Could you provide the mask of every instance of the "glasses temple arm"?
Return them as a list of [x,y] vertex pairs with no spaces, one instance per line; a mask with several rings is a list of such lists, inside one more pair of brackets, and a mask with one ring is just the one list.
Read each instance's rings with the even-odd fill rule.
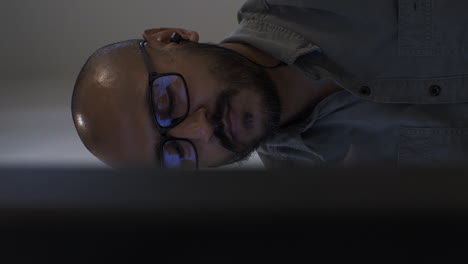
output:
[[146,41],[142,40],[139,44],[142,52],[145,63],[147,68],[150,73],[155,72],[152,61],[149,56],[145,48],[145,45]]

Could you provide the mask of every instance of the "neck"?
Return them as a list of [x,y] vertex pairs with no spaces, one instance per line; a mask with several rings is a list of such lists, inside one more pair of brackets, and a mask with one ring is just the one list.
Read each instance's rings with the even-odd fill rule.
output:
[[[276,85],[282,110],[280,121],[280,125],[284,126],[307,117],[318,103],[327,96],[340,89],[334,81],[329,79],[316,81],[310,80],[302,72],[288,66],[265,70]],[[280,61],[258,49],[246,44],[240,43],[223,43],[222,46],[233,50],[261,65],[268,66],[272,66],[277,65]]]

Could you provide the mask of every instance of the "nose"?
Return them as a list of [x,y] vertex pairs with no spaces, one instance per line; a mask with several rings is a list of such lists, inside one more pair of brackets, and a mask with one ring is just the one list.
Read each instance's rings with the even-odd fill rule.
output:
[[168,131],[168,134],[173,137],[179,138],[190,139],[194,140],[195,139],[200,140],[205,143],[209,141],[213,134],[213,126],[207,116],[207,110],[203,107],[199,107],[195,112],[189,113],[185,120],[173,128]]

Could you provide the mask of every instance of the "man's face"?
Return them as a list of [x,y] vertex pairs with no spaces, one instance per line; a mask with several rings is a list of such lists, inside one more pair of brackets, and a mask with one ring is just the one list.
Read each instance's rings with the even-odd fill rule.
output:
[[[225,69],[215,68],[220,66],[215,53],[210,56],[209,51],[199,52],[196,48],[184,47],[169,42],[155,43],[149,42],[145,47],[155,70],[158,74],[177,73],[184,77],[187,89],[190,105],[187,116],[184,120],[168,130],[166,135],[170,138],[180,138],[189,140],[197,150],[199,167],[217,166],[229,161],[236,160],[251,152],[268,131],[276,125],[275,118],[279,113],[277,97],[273,85],[264,72],[263,79],[251,80],[247,78],[250,68]],[[97,74],[96,78],[100,83],[100,89],[83,98],[86,106],[74,116],[80,134],[80,127],[86,133],[94,134],[91,150],[97,157],[109,164],[118,166],[129,162],[148,165],[158,165],[160,158],[161,136],[149,101],[148,72],[143,59],[143,55],[135,50],[128,56],[124,56],[120,61],[128,59],[128,63],[122,63],[124,68],[114,65]],[[235,74],[230,74],[230,70],[240,73],[239,80],[232,79]]]

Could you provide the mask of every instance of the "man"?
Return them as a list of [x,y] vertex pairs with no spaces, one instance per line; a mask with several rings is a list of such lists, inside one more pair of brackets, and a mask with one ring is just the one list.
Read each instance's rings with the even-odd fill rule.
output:
[[166,28],[146,30],[143,35],[146,42],[136,40],[118,43],[100,49],[92,55],[81,71],[76,84],[73,99],[73,115],[80,137],[93,154],[110,165],[133,163],[171,167],[217,166],[242,159],[256,148],[266,167],[327,164],[382,164],[394,166],[453,164],[468,160],[468,19],[466,12],[468,4],[464,1],[428,0],[342,1],[334,0],[322,1],[248,0],[238,13],[240,27],[218,45],[198,44],[198,33],[182,29]]

